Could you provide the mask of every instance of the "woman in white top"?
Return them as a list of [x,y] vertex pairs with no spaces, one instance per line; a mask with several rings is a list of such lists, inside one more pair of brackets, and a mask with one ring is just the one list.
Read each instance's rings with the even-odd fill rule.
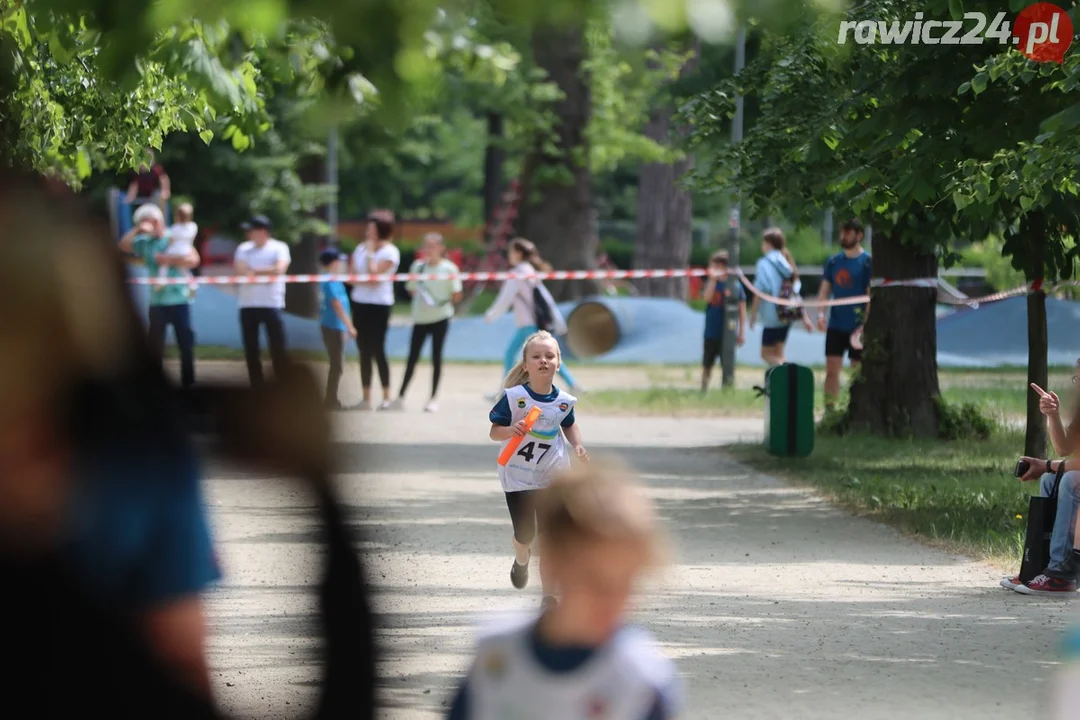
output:
[[[504,355],[504,377],[519,359],[524,342],[531,335],[541,329],[549,331],[554,335],[566,334],[567,326],[550,293],[540,280],[530,277],[523,279],[508,279],[503,285],[495,301],[485,315],[485,320],[490,323],[512,308],[518,329],[508,345]],[[538,270],[550,272],[553,268],[542,259],[533,243],[523,238],[516,238],[510,242],[507,254],[508,262],[513,273],[525,275],[535,275]],[[552,321],[551,327],[540,328],[537,324],[537,311],[534,300],[534,289],[538,289],[546,304]],[[569,392],[581,391],[576,382],[564,363],[560,363],[558,373],[567,384]]]
[[[373,362],[377,364],[384,397],[378,409],[388,409],[391,405],[390,373],[385,351],[385,341],[394,300],[393,280],[387,279],[354,283],[351,295],[351,306],[353,322],[357,332],[356,341],[360,357],[360,370],[363,400],[357,409],[368,410],[372,408],[371,390]],[[400,252],[393,243],[394,215],[388,211],[377,211],[370,214],[366,232],[366,241],[355,249],[351,259],[352,270],[356,274],[393,275],[400,264]]]

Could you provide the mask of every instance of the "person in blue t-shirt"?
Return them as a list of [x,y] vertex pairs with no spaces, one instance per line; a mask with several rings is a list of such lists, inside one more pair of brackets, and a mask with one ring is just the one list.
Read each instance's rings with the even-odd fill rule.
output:
[[[341,409],[342,405],[338,398],[338,387],[343,373],[345,354],[345,333],[355,340],[357,333],[350,315],[346,309],[349,305],[348,295],[343,283],[339,281],[329,281],[321,284],[321,308],[320,319],[322,335],[329,359],[329,367],[326,386],[325,403],[329,409]],[[327,249],[320,256],[320,264],[325,274],[343,274],[347,259],[346,255],[337,250]]]
[[[868,295],[871,281],[871,255],[862,248],[864,230],[862,225],[856,218],[842,224],[840,235],[842,251],[831,257],[826,263],[818,296],[820,301],[832,297],[838,299]],[[829,309],[827,325],[824,310],[818,316],[819,329],[827,332],[825,345],[826,363],[825,396],[827,408],[833,408],[839,395],[840,375],[843,364],[843,357],[846,351],[853,366],[858,364],[861,358],[861,349],[852,346],[852,337],[856,330],[861,330],[868,316],[869,303],[858,305],[839,305]]]
[[745,342],[745,331],[747,315],[746,304],[746,294],[738,277],[729,277],[729,257],[727,251],[717,251],[710,259],[709,270],[714,274],[706,278],[703,296],[705,303],[705,325],[703,345],[703,365],[701,385],[702,392],[707,392],[712,368],[719,357],[722,363],[722,344],[726,322],[727,304],[729,297],[734,297],[738,304],[737,344],[741,347]]

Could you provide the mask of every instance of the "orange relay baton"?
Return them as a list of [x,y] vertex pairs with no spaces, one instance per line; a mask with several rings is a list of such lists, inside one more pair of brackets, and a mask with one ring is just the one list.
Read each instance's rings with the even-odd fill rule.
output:
[[[520,436],[513,436],[498,457],[498,465],[505,466],[519,446],[524,438],[524,435]],[[542,413],[541,409],[534,405],[529,411],[524,419],[526,435],[530,431],[540,417]]]

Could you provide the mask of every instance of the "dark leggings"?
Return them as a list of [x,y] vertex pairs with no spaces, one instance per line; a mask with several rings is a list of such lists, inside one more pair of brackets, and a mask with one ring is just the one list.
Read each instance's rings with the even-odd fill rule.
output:
[[443,349],[449,326],[449,320],[445,319],[435,323],[425,324],[415,324],[412,330],[408,360],[399,396],[404,397],[413,375],[416,365],[419,360],[426,339],[430,335],[432,339],[432,357],[433,373],[431,398],[436,396],[440,380]]
[[392,306],[353,302],[351,306],[353,323],[357,331],[356,342],[360,357],[360,371],[362,388],[367,389],[372,386],[372,360],[377,364],[382,388],[390,387],[390,373],[385,351],[385,343]]
[[505,492],[506,501],[512,522],[514,537],[517,542],[522,545],[529,545],[535,537],[537,532],[537,523],[534,503],[537,490],[522,490],[521,491]]

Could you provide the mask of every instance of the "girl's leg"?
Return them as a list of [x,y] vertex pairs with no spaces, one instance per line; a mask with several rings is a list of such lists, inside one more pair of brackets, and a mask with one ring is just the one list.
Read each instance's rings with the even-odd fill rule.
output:
[[513,544],[515,552],[515,559],[512,565],[511,574],[511,582],[515,588],[522,589],[528,584],[529,562],[531,555],[530,545],[536,534],[536,521],[533,500],[534,491],[525,490],[505,493],[507,505],[511,518],[513,529]]
[[385,402],[389,402],[391,394],[389,365],[386,357],[385,346],[392,306],[383,305],[373,307],[373,321],[374,336],[372,340],[372,351],[378,368],[380,380],[383,390],[383,398]]
[[421,353],[423,345],[429,331],[430,325],[418,325],[414,324],[410,339],[410,348],[402,384],[399,393],[399,398],[404,398],[410,383]]
[[432,361],[433,369],[431,399],[434,400],[437,394],[441,376],[442,357],[445,340],[448,333],[449,324],[449,320],[443,320],[430,326],[432,337]]

